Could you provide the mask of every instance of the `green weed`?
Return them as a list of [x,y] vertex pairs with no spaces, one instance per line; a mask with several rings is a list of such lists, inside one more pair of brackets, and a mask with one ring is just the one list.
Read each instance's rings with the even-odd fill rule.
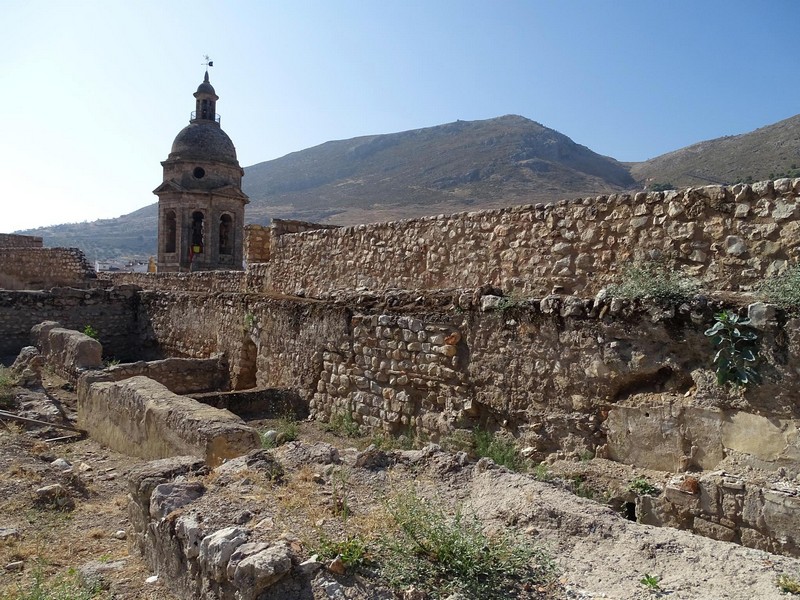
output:
[[332,414],[329,422],[325,428],[327,431],[339,436],[344,437],[355,438],[360,436],[360,426],[354,421],[350,412],[348,411]]
[[92,339],[99,340],[99,332],[94,328],[88,324],[83,328],[82,333],[85,335],[92,338]]
[[613,297],[633,300],[651,298],[666,302],[682,302],[687,300],[697,293],[699,287],[697,283],[659,261],[650,261],[646,262],[625,264],[621,269],[620,282],[609,286],[608,294]]
[[782,592],[794,595],[800,595],[800,580],[794,577],[782,573],[777,579],[776,583]]
[[398,534],[384,535],[380,542],[382,557],[382,573],[392,585],[398,588],[413,585],[421,587],[433,598],[438,599],[457,592],[473,599],[497,599],[515,597],[514,590],[521,586],[540,584],[549,580],[553,574],[553,565],[547,556],[510,532],[503,532],[491,537],[485,534],[479,520],[473,515],[467,515],[459,508],[452,517],[447,515],[438,503],[427,502],[412,491],[396,495],[387,502],[387,511],[399,530]]
[[660,591],[660,577],[654,575],[648,574],[644,574],[642,578],[640,579],[640,583],[646,588],[652,591]]
[[627,489],[639,495],[648,495],[652,496],[658,494],[659,490],[657,487],[651,484],[643,477],[635,478],[629,485]]
[[782,274],[767,278],[760,287],[759,294],[767,301],[778,305],[788,310],[792,310],[796,311],[800,306],[800,265],[795,265],[785,270]]
[[369,562],[369,555],[366,541],[359,535],[349,535],[342,539],[336,540],[331,538],[322,531],[320,538],[314,551],[322,560],[332,560],[339,556],[348,570],[354,570]]
[[47,580],[41,567],[37,567],[33,572],[32,579],[26,586],[18,586],[15,594],[7,597],[17,600],[90,600],[110,597],[103,590],[99,583],[92,583],[85,581],[75,569],[71,568],[65,572]]
[[750,319],[741,318],[732,311],[726,310],[714,316],[716,323],[704,333],[711,338],[717,350],[713,360],[718,385],[724,385],[729,382],[735,386],[761,382],[761,378],[754,365],[757,359],[758,350],[756,333],[750,329]]
[[480,457],[487,457],[493,460],[497,464],[519,472],[525,471],[529,465],[527,460],[519,454],[516,444],[512,438],[496,435],[486,430],[477,427],[473,432],[475,453]]

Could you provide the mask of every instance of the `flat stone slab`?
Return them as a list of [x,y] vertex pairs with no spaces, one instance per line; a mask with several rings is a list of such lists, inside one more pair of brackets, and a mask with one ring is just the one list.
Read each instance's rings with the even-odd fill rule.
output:
[[219,465],[226,459],[243,455],[261,446],[258,433],[231,412],[207,406],[190,398],[172,393],[165,386],[144,376],[137,376],[117,382],[99,382],[79,387],[78,402],[78,416],[80,425],[96,440],[119,452],[148,459],[166,458],[176,456],[195,456],[203,459],[211,466]]

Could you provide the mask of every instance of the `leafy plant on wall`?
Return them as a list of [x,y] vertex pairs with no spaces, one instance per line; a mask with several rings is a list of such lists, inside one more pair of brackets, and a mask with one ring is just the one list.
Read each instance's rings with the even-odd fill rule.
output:
[[750,327],[750,319],[742,318],[732,311],[725,310],[714,316],[715,324],[705,331],[705,335],[711,338],[717,350],[713,360],[715,367],[717,381],[719,385],[731,384],[736,386],[760,383],[761,377],[755,368],[755,364],[758,358],[757,335]]

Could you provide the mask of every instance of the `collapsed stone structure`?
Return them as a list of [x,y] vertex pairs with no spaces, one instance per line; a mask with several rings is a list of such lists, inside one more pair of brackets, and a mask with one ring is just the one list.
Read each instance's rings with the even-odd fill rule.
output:
[[[711,368],[712,349],[702,332],[725,303],[712,295],[722,291],[729,306],[752,304],[755,298],[736,296],[755,289],[764,278],[797,261],[800,244],[800,179],[615,196],[344,228],[316,228],[310,224],[277,221],[272,228],[248,227],[246,271],[109,275],[97,283],[107,289],[0,293],[0,354],[14,354],[25,344],[26,328],[64,314],[77,330],[87,323],[99,330],[107,352],[128,359],[224,359],[224,389],[275,388],[292,391],[316,419],[344,417],[372,430],[439,437],[476,426],[510,431],[536,457],[598,455],[629,464],[681,473],[751,467],[780,473],[787,482],[800,474],[797,395],[800,384],[800,322],[791,315],[757,303],[751,309],[760,341],[764,384],[735,391],[717,386]],[[797,486],[774,487],[769,481],[734,481],[719,473],[685,486],[681,482],[656,502],[640,502],[639,517],[648,522],[670,524],[759,548],[796,554]],[[678,305],[640,304],[607,298],[597,292],[616,280],[624,263],[655,259],[698,280],[708,294]]]

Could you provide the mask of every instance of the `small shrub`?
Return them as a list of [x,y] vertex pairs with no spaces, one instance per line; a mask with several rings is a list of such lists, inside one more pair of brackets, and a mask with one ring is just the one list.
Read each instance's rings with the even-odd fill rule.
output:
[[541,462],[543,463],[539,463],[533,467],[533,475],[536,480],[544,482],[550,481],[554,478],[546,463]]
[[663,191],[675,190],[676,188],[672,183],[668,182],[660,182],[654,183],[650,186],[650,191],[658,192]]
[[609,295],[613,297],[632,300],[651,298],[661,301],[680,302],[686,301],[696,294],[699,288],[698,284],[682,274],[671,269],[661,262],[655,261],[651,261],[636,264],[630,263],[622,267],[619,283],[609,286],[608,291]]
[[528,466],[528,461],[520,455],[514,440],[502,436],[498,436],[490,432],[477,427],[473,432],[475,453],[479,457],[487,457],[493,460],[497,464],[508,468],[515,471],[525,471]]
[[657,495],[659,491],[657,487],[651,484],[643,477],[635,478],[629,485],[627,489],[639,495]]
[[416,438],[413,433],[411,431],[395,437],[395,436],[380,434],[373,435],[369,440],[369,444],[375,445],[378,449],[386,451],[393,450],[410,450],[414,448]]
[[94,328],[88,324],[83,328],[82,333],[85,335],[92,338],[92,339],[99,340],[99,332]]
[[514,590],[520,586],[541,584],[552,578],[553,566],[548,557],[508,530],[492,537],[486,535],[477,517],[464,514],[459,508],[453,517],[447,515],[439,505],[425,501],[413,492],[400,493],[388,502],[387,511],[400,531],[395,535],[385,535],[380,543],[384,559],[382,573],[395,587],[404,587],[410,585],[421,587],[434,598],[442,598],[453,593],[460,593],[475,599],[497,599],[515,597]]
[[350,412],[346,411],[341,413],[336,413],[332,415],[329,422],[325,428],[328,431],[342,437],[346,437],[355,438],[360,436],[360,426],[354,421]]
[[754,366],[758,353],[756,333],[749,328],[750,320],[745,318],[741,318],[732,311],[726,310],[715,315],[715,324],[704,332],[706,336],[711,337],[717,351],[713,359],[718,385],[724,385],[730,383],[736,386],[760,382],[761,378]]
[[350,515],[350,508],[348,498],[349,471],[342,469],[338,469],[333,472],[331,477],[332,489],[331,497],[332,501],[332,511],[334,515],[342,519],[345,523]]
[[362,566],[369,561],[369,557],[367,544],[363,537],[359,535],[349,535],[344,538],[336,541],[323,532],[314,551],[324,560],[332,560],[339,556],[347,569],[354,570]]
[[777,579],[777,585],[782,592],[794,595],[800,595],[800,580],[794,577],[782,573]]
[[576,475],[569,482],[572,492],[576,495],[590,500],[594,500],[596,491],[586,483],[584,477],[580,475]]
[[644,574],[642,578],[640,579],[640,583],[646,588],[652,591],[660,591],[660,577],[654,575],[648,574]]
[[12,378],[4,368],[0,366],[0,409],[8,409],[13,407],[14,403],[14,395],[13,390],[14,382]]
[[76,570],[71,568],[64,573],[47,580],[40,566],[33,571],[33,579],[27,587],[18,586],[15,595],[10,596],[18,600],[91,600],[99,598],[108,598],[109,596],[102,588],[100,583],[90,583],[84,580]]
[[800,306],[800,265],[794,265],[779,275],[767,278],[760,287],[759,292],[762,297],[767,301],[778,305],[785,309],[796,311]]

